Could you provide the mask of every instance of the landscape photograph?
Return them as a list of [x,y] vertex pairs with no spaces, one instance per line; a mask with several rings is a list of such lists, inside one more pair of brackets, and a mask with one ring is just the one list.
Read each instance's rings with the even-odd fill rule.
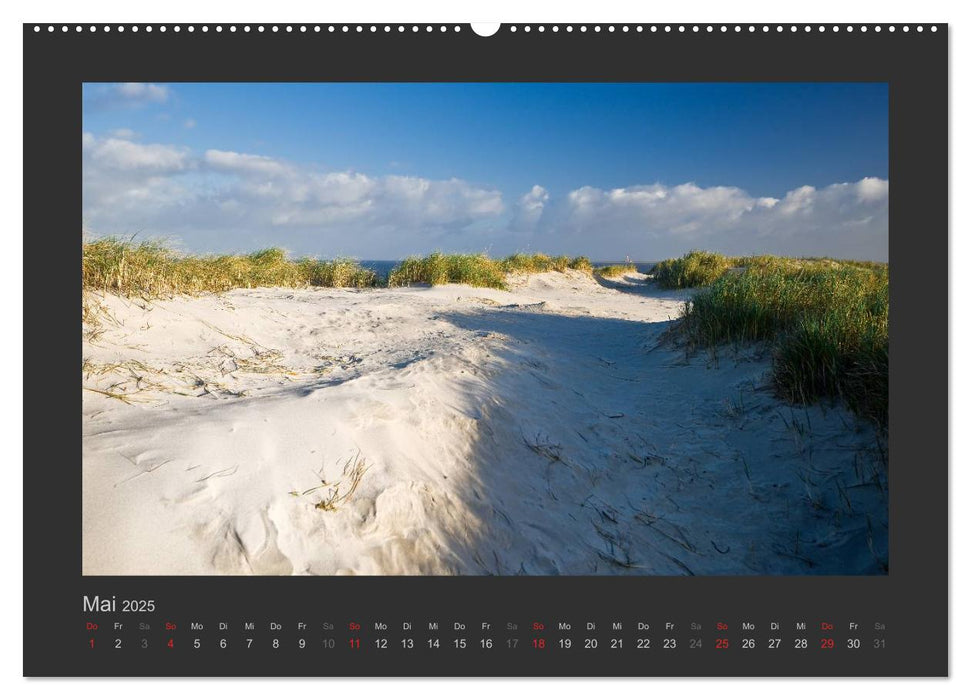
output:
[[808,576],[889,574],[889,244],[888,85],[870,83],[86,83],[82,95],[81,367],[82,575]]

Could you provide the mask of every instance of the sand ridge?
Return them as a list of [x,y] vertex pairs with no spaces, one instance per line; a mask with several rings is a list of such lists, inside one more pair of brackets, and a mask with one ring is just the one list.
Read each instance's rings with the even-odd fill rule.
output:
[[883,573],[887,555],[886,473],[878,434],[839,406],[792,407],[775,398],[767,380],[770,358],[756,346],[690,353],[661,339],[690,293],[660,291],[637,274],[610,281],[572,271],[513,276],[508,291],[453,285],[374,290],[259,289],[148,302],[104,295],[105,322],[83,347],[83,574],[740,574]]

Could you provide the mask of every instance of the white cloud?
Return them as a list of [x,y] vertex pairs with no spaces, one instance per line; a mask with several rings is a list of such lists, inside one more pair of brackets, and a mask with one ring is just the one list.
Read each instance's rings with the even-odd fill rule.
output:
[[[195,164],[189,151],[183,148],[164,144],[143,144],[119,137],[117,131],[107,138],[99,138],[90,133],[82,134],[82,182],[83,216],[89,228],[97,232],[102,222],[119,217],[132,217],[145,223],[168,209],[175,209],[189,194],[181,179],[194,170]],[[105,232],[111,233],[137,229],[139,225],[133,224],[127,227],[123,225]]]
[[197,124],[196,120],[192,118],[189,118],[184,121],[183,125],[185,129],[190,129],[194,128]]
[[445,247],[478,222],[493,222],[505,212],[501,192],[456,179],[441,180],[395,175],[376,177],[349,171],[323,171],[260,155],[210,149],[199,157],[175,146],[145,144],[84,134],[82,139],[84,159],[84,216],[92,230],[110,233],[139,230],[149,235],[177,235],[189,244],[212,249],[227,249],[277,243],[307,252],[354,253],[369,245],[374,254],[389,255],[426,251],[435,239]]
[[90,154],[91,161],[104,168],[119,170],[137,170],[161,172],[177,172],[185,169],[188,165],[188,153],[184,149],[158,144],[140,144],[127,140],[113,137],[104,140],[96,141],[82,141],[88,145],[84,150]]
[[548,191],[540,185],[534,185],[529,191],[520,198],[510,227],[516,231],[532,231],[542,216],[545,207],[550,198]]
[[475,186],[456,178],[437,181],[411,176],[388,176],[377,181],[371,196],[377,205],[390,204],[403,215],[416,222],[422,221],[437,225],[443,225],[453,222],[470,223],[474,220],[492,218],[502,214],[504,210],[501,193],[497,190]]
[[118,128],[120,129],[115,129],[108,132],[110,136],[115,138],[129,141],[133,141],[137,139],[137,133],[131,129],[125,128]]
[[85,84],[85,95],[91,106],[102,109],[142,107],[149,105],[158,105],[168,102],[172,94],[171,89],[166,86],[150,83],[130,83],[96,84]]
[[115,89],[120,96],[131,102],[147,102],[163,103],[167,101],[170,93],[167,87],[149,83],[143,83],[129,82],[115,85]]
[[680,254],[692,248],[706,248],[737,254],[764,252],[797,255],[826,255],[886,259],[888,252],[888,181],[877,178],[865,178],[857,182],[834,184],[821,189],[805,186],[790,190],[783,198],[756,197],[737,187],[702,187],[688,183],[671,187],[659,184],[604,190],[585,186],[569,192],[564,204],[544,218],[539,227],[537,246],[565,245],[568,250],[588,250],[596,257],[616,258],[626,255],[639,259],[657,259]]
[[861,201],[881,201],[887,199],[889,192],[889,185],[888,181],[872,177],[868,177],[859,181],[856,185],[857,195]]
[[205,152],[204,159],[205,163],[214,169],[248,175],[254,174],[263,175],[279,175],[286,172],[287,168],[284,164],[269,157],[210,149]]
[[654,260],[682,254],[693,248],[707,248],[731,254],[767,253],[887,259],[889,182],[875,177],[818,188],[807,186],[795,188],[780,197],[755,196],[738,187],[652,184],[610,189],[582,186],[557,197],[538,184],[517,198],[508,210],[501,191],[458,179],[438,180],[402,175],[377,176],[350,171],[327,171],[262,155],[210,149],[199,155],[174,145],[141,143],[116,132],[104,137],[83,133],[83,216],[92,231],[103,233],[142,231],[147,235],[176,235],[195,250],[228,250],[280,244],[299,253],[387,258],[433,250],[489,250],[498,255],[526,248],[560,254],[584,254],[593,258]]

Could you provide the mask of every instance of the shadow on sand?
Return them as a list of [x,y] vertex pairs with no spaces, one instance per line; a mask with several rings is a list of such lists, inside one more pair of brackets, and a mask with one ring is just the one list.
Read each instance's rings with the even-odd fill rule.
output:
[[[885,479],[874,449],[875,438],[834,407],[791,407],[776,399],[767,385],[768,358],[753,352],[692,357],[657,342],[669,323],[649,323],[508,309],[444,314],[444,319],[461,328],[502,339],[474,373],[464,379],[465,414],[475,416],[477,424],[466,483],[453,486],[477,517],[474,531],[455,534],[455,553],[465,574],[576,574],[695,575],[756,574],[878,574],[886,572],[887,510]],[[641,294],[638,284],[623,290]]]

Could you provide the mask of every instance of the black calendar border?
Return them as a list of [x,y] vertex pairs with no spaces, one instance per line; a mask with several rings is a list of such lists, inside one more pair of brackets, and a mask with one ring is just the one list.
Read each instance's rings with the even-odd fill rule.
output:
[[[422,675],[719,675],[946,675],[948,671],[948,512],[949,126],[947,25],[868,25],[823,25],[768,25],[741,26],[652,25],[572,25],[513,32],[506,24],[493,37],[478,37],[467,25],[384,31],[384,25],[314,30],[315,25],[218,25],[172,25],[125,25],[125,32],[83,26],[24,25],[24,345],[25,371],[24,406],[24,674],[31,676],[132,675]],[[887,82],[890,96],[890,233],[892,337],[890,427],[890,572],[887,576],[719,577],[366,577],[351,578],[205,577],[81,577],[80,365],[80,249],[75,243],[81,222],[81,83],[99,81],[308,81],[693,82],[782,81]],[[517,618],[570,614],[625,617],[689,610],[698,615],[741,614],[756,617],[798,610],[806,615],[886,617],[894,642],[882,657],[863,664],[839,657],[810,672],[794,659],[752,660],[695,669],[679,660],[634,666],[604,658],[547,660],[530,666],[512,657],[485,667],[467,657],[415,662],[392,656],[379,668],[373,658],[330,665],[300,665],[289,657],[194,661],[187,656],[168,668],[143,658],[117,668],[93,666],[77,649],[83,593],[159,599],[161,614],[201,614],[215,604],[257,617],[300,610],[338,619],[347,614],[397,619],[406,607],[411,615]],[[42,288],[33,281],[28,262],[43,256],[47,268]]]

